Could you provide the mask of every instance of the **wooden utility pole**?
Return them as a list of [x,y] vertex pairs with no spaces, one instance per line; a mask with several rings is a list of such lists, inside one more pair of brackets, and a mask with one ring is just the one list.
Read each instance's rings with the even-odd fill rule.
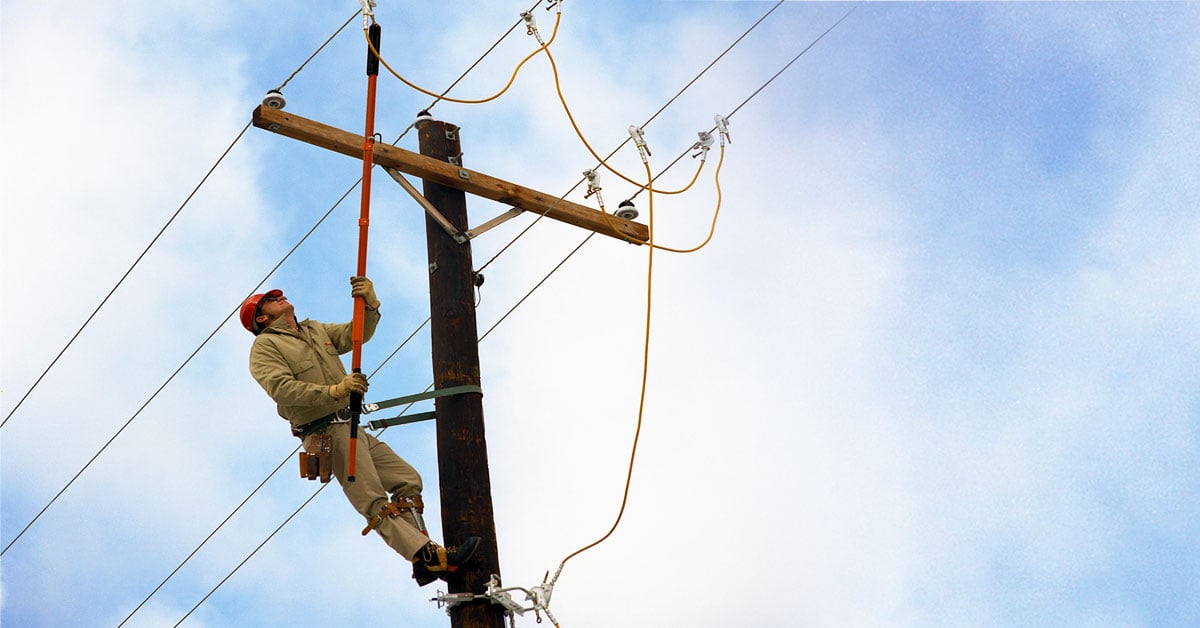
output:
[[[509,216],[525,211],[640,245],[649,241],[649,227],[462,167],[458,127],[441,121],[425,120],[418,124],[420,154],[375,142],[370,156],[414,196],[425,209],[430,282],[432,356],[435,390],[480,385],[478,335],[474,302],[475,273],[472,264],[470,239],[499,222],[504,216],[471,230],[467,227],[466,192],[513,206]],[[482,538],[475,560],[449,583],[450,594],[485,594],[491,576],[500,574],[483,416],[481,392],[444,395],[436,399],[436,429],[444,542],[455,546],[471,535]],[[257,107],[251,121],[257,127],[362,160],[364,137],[268,107]],[[505,608],[482,597],[450,607],[451,628],[504,628]],[[422,196],[399,173],[423,178]]]
[[[483,594],[491,574],[500,574],[481,393],[465,393],[436,399],[436,428],[443,534],[446,545],[457,545],[471,535],[482,539],[476,554],[478,565],[465,572],[461,582],[452,578],[448,592]],[[435,390],[466,385],[480,386],[478,336],[474,298],[475,278],[469,241],[458,243],[432,216],[426,217],[430,288],[432,362]],[[457,127],[446,122],[427,120],[418,126],[420,154],[444,161],[462,156]],[[424,197],[459,233],[468,230],[465,193],[426,179],[423,186]],[[452,628],[504,628],[504,608],[485,599],[455,605],[449,609]]]

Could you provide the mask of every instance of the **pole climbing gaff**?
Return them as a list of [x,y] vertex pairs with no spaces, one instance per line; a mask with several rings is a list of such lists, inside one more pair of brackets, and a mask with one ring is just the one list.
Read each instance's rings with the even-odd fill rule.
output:
[[[373,165],[374,127],[376,87],[380,59],[374,53],[380,49],[381,27],[373,22],[369,28],[369,36],[372,47],[368,47],[366,70],[368,80],[363,151],[363,170],[361,186],[361,201],[356,276],[365,277],[369,219],[371,176]],[[362,393],[351,392],[350,401],[350,436],[347,467],[347,481],[354,482],[355,477],[358,429],[362,410]],[[364,332],[365,298],[361,296],[354,298],[352,325],[352,372],[361,373],[362,348]]]

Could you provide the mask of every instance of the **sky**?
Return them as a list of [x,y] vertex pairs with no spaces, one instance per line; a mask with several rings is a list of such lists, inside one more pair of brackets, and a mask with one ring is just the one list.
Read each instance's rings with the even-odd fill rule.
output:
[[[645,407],[626,511],[610,538],[565,563],[549,607],[562,626],[1193,626],[1200,623],[1200,278],[1200,77],[1200,2],[787,2],[566,1],[552,50],[564,98],[585,138],[605,156],[643,123],[652,166],[664,191],[684,188],[700,164],[688,150],[717,114],[730,115],[730,138],[718,173],[716,147],[686,193],[651,195],[602,170],[602,194],[609,207],[633,196],[645,221],[653,203],[656,243],[679,249],[702,243],[719,208],[713,241],[695,253],[655,252]],[[230,315],[248,293],[280,287],[304,318],[350,320],[348,278],[355,270],[360,162],[252,127],[239,136],[265,92],[282,84],[288,111],[357,133],[363,128],[365,46],[358,17],[308,63],[304,61],[355,13],[358,2],[61,2],[48,5],[0,2],[0,239],[0,412],[0,624],[15,626],[118,626],[146,626],[408,625],[447,626],[434,586],[416,588],[407,563],[372,536],[340,494],[294,476],[294,439],[246,368],[251,337]],[[471,242],[486,281],[477,294],[484,409],[501,567],[506,584],[529,588],[611,527],[620,507],[638,416],[647,297],[648,249],[596,235],[506,318],[507,312],[588,236],[565,224],[521,216]],[[488,104],[437,103],[432,115],[460,126],[466,167],[588,205],[579,173],[597,165],[569,124],[544,54],[526,63],[508,91]],[[368,264],[384,316],[363,357],[374,401],[422,391],[430,384],[428,289],[422,211],[385,176],[374,177]],[[533,2],[378,2],[384,60],[411,81],[440,92],[490,48]],[[520,24],[450,94],[477,99],[497,93],[536,43]],[[409,123],[434,101],[381,72],[375,128],[385,140],[416,151]],[[441,537],[434,427],[430,423],[391,428],[379,435],[423,473],[429,526]],[[608,165],[640,181],[645,171],[629,144]],[[769,10],[769,16],[658,115],[654,114]],[[472,225],[503,213],[505,206],[470,198]],[[769,79],[848,12],[849,16],[773,81]],[[556,14],[536,8],[539,32],[548,37]]]

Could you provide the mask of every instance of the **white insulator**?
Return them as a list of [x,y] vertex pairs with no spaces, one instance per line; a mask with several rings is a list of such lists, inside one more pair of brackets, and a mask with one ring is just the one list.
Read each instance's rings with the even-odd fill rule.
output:
[[286,104],[286,100],[281,92],[277,90],[270,90],[265,96],[262,101],[262,105],[275,109],[283,109]]

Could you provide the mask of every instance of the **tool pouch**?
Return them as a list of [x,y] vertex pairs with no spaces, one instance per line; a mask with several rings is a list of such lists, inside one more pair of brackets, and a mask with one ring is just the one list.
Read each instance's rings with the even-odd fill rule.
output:
[[315,450],[311,452],[307,451],[300,451],[299,458],[301,477],[313,481],[319,477],[322,484],[330,481],[332,470],[332,435],[318,435],[311,438]]

